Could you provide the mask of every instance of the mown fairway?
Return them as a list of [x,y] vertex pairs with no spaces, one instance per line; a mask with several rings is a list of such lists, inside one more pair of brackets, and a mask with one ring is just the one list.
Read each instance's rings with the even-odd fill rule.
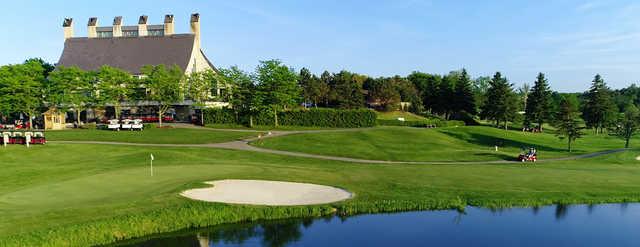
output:
[[[50,229],[62,229],[79,224],[85,225],[133,214],[146,224],[135,231],[150,233],[162,228],[153,224],[167,225],[166,220],[153,216],[145,216],[149,211],[192,205],[192,201],[180,197],[178,193],[186,188],[201,186],[200,182],[219,179],[264,179],[314,183],[341,187],[356,193],[355,199],[333,205],[353,213],[456,206],[453,202],[483,206],[533,205],[563,202],[572,203],[640,201],[640,161],[635,160],[640,150],[633,150],[589,159],[544,163],[525,166],[519,163],[495,165],[382,165],[358,164],[239,151],[233,151],[209,148],[171,148],[53,143],[28,149],[22,146],[10,146],[1,150],[2,170],[0,180],[0,243],[9,236]],[[89,242],[92,236],[131,236],[126,225],[116,231],[97,228],[79,233],[87,239],[65,234],[61,238]],[[453,145],[468,146],[467,140],[455,140],[456,129],[444,129],[438,131],[428,130],[429,135],[448,139],[434,144],[445,150]],[[269,207],[228,206],[202,203],[215,211],[235,209],[240,213],[255,209],[263,210]],[[582,141],[601,145],[580,150],[585,151],[618,146],[613,144],[604,144],[593,136]],[[395,136],[404,129],[383,128],[372,131],[378,135]],[[155,156],[155,176],[149,176],[148,157],[152,152]],[[40,244],[48,242],[39,238],[47,235],[36,235],[22,240]],[[408,129],[408,136],[416,137],[415,129]],[[405,139],[407,148],[413,145],[410,139]],[[357,135],[362,133],[340,133],[340,135]],[[311,145],[314,139],[307,139],[306,145]],[[489,129],[478,129],[486,133]],[[206,213],[196,217],[206,217]]]
[[89,129],[54,131],[46,131],[46,138],[51,141],[92,141],[115,142],[144,143],[167,144],[197,144],[214,143],[230,141],[259,135],[259,133],[251,131],[224,131],[176,128],[163,129],[155,128],[149,128],[142,131],[130,131],[126,130],[118,131]]
[[[624,148],[624,142],[620,139],[605,135],[588,135],[578,140],[574,145],[573,153],[566,152],[566,142],[549,133],[526,133],[519,131],[506,131],[490,127],[478,126],[454,127],[431,129],[396,127],[380,127],[373,129],[346,132],[316,133],[299,134],[267,139],[252,144],[257,146],[274,149],[317,154],[366,159],[401,161],[471,161],[514,160],[523,148],[534,147],[538,149],[540,159],[561,157],[611,149]],[[499,145],[499,152],[495,151],[494,145]]]

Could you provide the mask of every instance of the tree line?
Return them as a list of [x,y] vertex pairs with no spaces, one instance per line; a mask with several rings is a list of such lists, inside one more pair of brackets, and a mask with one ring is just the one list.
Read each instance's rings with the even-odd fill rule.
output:
[[[234,66],[217,70],[186,74],[177,66],[167,67],[163,65],[142,67],[140,75],[134,76],[121,69],[105,66],[95,71],[84,71],[76,67],[55,67],[39,59],[30,59],[21,64],[0,66],[0,115],[7,116],[20,111],[31,119],[48,107],[57,107],[63,110],[73,110],[79,123],[80,112],[89,108],[114,107],[118,119],[123,102],[143,100],[156,102],[159,119],[173,105],[185,99],[191,99],[196,106],[203,106],[210,100],[228,101],[237,115],[253,116],[261,112],[272,112],[274,117],[274,125],[278,125],[277,112],[299,107],[319,107],[343,109],[372,108],[383,111],[404,110],[426,116],[464,121],[468,124],[476,124],[478,120],[490,120],[495,126],[508,129],[510,124],[520,124],[525,130],[542,131],[546,123],[558,128],[558,135],[571,141],[580,136],[584,128],[592,129],[596,134],[604,133],[617,134],[629,139],[636,131],[637,107],[640,102],[640,88],[634,84],[626,88],[615,90],[610,89],[600,75],[595,76],[588,91],[583,93],[559,93],[552,90],[544,73],[537,74],[532,87],[527,83],[516,89],[502,73],[497,72],[491,77],[472,78],[464,68],[444,75],[414,72],[406,76],[373,77],[344,70],[334,73],[325,71],[318,75],[305,68],[297,71],[278,60],[261,61],[253,72],[246,72]],[[224,95],[213,94],[223,87]]]

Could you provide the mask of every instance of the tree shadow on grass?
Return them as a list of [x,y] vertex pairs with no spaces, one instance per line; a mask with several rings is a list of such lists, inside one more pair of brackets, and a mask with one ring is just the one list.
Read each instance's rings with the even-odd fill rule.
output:
[[519,149],[531,147],[535,147],[538,151],[549,152],[566,152],[566,149],[553,147],[546,145],[541,145],[538,143],[519,141],[488,135],[476,133],[459,133],[448,131],[442,131],[440,132],[447,135],[460,140],[465,141],[472,144],[491,147],[496,146],[503,148],[517,148]]

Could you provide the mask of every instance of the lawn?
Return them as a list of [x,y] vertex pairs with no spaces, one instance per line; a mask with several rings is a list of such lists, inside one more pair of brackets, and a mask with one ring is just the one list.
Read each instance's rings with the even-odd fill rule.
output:
[[[219,179],[260,179],[315,183],[340,187],[356,193],[355,199],[330,205],[344,214],[427,209],[456,208],[466,205],[496,206],[533,205],[556,203],[588,203],[640,201],[640,162],[635,159],[640,150],[633,150],[589,159],[544,163],[533,166],[518,164],[482,165],[369,165],[258,153],[206,148],[152,147],[50,143],[44,146],[9,146],[0,150],[3,171],[0,178],[0,246],[27,246],[94,245],[148,234],[216,224],[269,218],[311,216],[330,212],[332,208],[325,206],[285,207],[264,207],[195,202],[180,197],[178,193],[184,189],[202,186],[200,182]],[[431,137],[450,138],[437,145],[462,145],[488,130],[480,128],[475,130],[440,129]],[[601,137],[587,137],[583,142],[607,148]],[[409,135],[416,135],[413,129],[382,128],[374,131],[391,131],[390,136],[401,130],[409,130]],[[148,155],[154,153],[154,177],[149,176]],[[451,141],[461,137],[461,144]]]
[[[261,147],[282,150],[317,154],[367,159],[401,161],[469,161],[514,160],[523,148],[534,147],[538,149],[540,158],[554,158],[624,147],[624,143],[621,139],[605,135],[588,135],[578,140],[574,145],[574,152],[570,154],[566,150],[566,140],[561,140],[551,133],[526,133],[519,131],[507,131],[491,127],[481,126],[467,126],[432,129],[397,127],[383,127],[358,131],[325,133],[313,133],[299,134],[267,139],[252,144]],[[500,146],[496,153],[495,149],[496,145]],[[632,144],[636,143],[635,139]]]
[[246,131],[219,131],[207,129],[168,128],[167,128],[149,128],[142,131],[115,131],[91,129],[76,129],[57,131],[47,131],[46,136],[48,141],[92,141],[115,142],[145,143],[168,144],[194,144],[217,143],[241,139],[249,137],[257,136],[258,132]]
[[412,113],[410,112],[396,111],[384,112],[376,111],[377,115],[377,118],[383,120],[396,120],[399,118],[404,118],[406,122],[407,121],[415,121],[426,120],[426,118]]

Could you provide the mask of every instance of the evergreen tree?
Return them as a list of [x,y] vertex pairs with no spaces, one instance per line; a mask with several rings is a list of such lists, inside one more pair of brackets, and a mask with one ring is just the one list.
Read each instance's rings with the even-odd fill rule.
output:
[[595,129],[596,134],[602,132],[604,128],[608,127],[615,118],[615,114],[617,110],[612,100],[611,92],[600,75],[596,75],[588,92],[584,94],[585,100],[582,112],[583,112],[582,116],[586,123],[587,127]]
[[481,117],[495,121],[496,126],[500,126],[500,122],[504,122],[504,128],[508,129],[508,121],[514,119],[517,113],[517,98],[512,87],[513,85],[509,83],[507,79],[503,77],[499,71],[495,74],[489,83],[490,84],[486,94],[486,100],[482,107]]
[[437,108],[439,89],[440,82],[442,76],[429,74],[415,71],[410,74],[407,78],[414,86],[418,91],[422,105],[425,110],[430,113],[435,112],[434,108]]
[[365,102],[364,99],[364,94],[362,93],[363,87],[362,89],[363,83],[360,83],[360,78],[350,72],[342,70],[340,73],[333,75],[333,80],[332,80],[334,95],[335,104],[338,108],[347,109],[352,109],[364,107]]
[[318,103],[322,103],[328,95],[329,88],[327,83],[326,83],[315,75],[311,73],[308,69],[304,68],[300,70],[298,82],[302,90],[302,95],[305,103],[312,103],[316,108],[318,105]]
[[471,81],[467,72],[466,69],[463,69],[454,87],[454,93],[455,97],[453,99],[453,111],[456,115],[460,115],[465,114],[475,115],[477,112],[474,95],[472,90]]
[[313,76],[310,71],[306,68],[302,68],[299,73],[298,79],[298,83],[302,90],[302,95],[305,105],[310,102],[315,92],[314,91],[316,87],[315,87],[314,83]]
[[575,103],[565,97],[560,104],[559,110],[556,117],[556,135],[561,139],[567,139],[568,152],[572,152],[572,144],[575,140],[583,135],[582,131],[583,127],[580,126],[580,122],[578,119],[578,113],[577,108]]
[[518,90],[518,93],[521,98],[522,103],[522,107],[521,109],[526,112],[527,104],[527,100],[528,102],[531,91],[531,88],[529,84],[528,83],[524,83]]
[[551,119],[552,105],[551,91],[549,87],[548,82],[543,73],[539,73],[532,89],[527,98],[525,112],[525,123],[536,123],[541,131],[542,129],[542,124]]
[[454,108],[452,103],[455,98],[455,84],[458,79],[456,75],[451,75],[451,74],[443,77],[439,84],[437,98],[437,103],[434,109],[435,112],[444,116],[444,118],[448,120],[453,112]]
[[325,70],[321,75],[320,78],[321,87],[325,87],[322,89],[327,91],[324,93],[323,102],[325,107],[329,107],[330,106],[330,102],[333,102],[337,96],[336,95],[335,86],[333,76],[331,73]]

